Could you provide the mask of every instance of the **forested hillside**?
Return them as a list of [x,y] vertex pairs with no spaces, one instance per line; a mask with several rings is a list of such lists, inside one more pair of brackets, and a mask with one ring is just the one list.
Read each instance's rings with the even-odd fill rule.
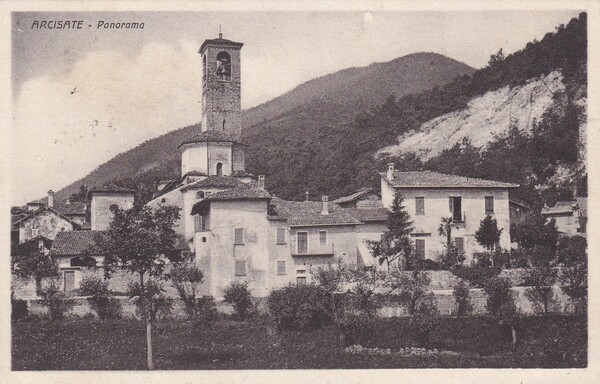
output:
[[[244,139],[250,145],[247,155],[247,170],[256,174],[265,174],[267,188],[281,198],[302,199],[308,189],[314,199],[325,193],[334,198],[366,185],[378,187],[378,172],[384,169],[386,161],[394,161],[399,169],[428,169],[458,174],[521,183],[517,196],[536,206],[572,195],[576,186],[579,194],[586,193],[586,173],[580,152],[579,130],[585,120],[585,101],[587,89],[587,46],[586,13],[559,27],[539,41],[533,41],[521,50],[505,57],[501,50],[491,56],[488,66],[472,73],[464,65],[435,54],[415,54],[406,57],[421,63],[412,69],[424,71],[407,76],[403,58],[384,64],[377,64],[361,69],[350,69],[309,82],[281,97],[244,113]],[[418,132],[424,123],[448,113],[465,109],[474,98],[504,87],[522,86],[533,79],[547,76],[555,71],[559,71],[564,87],[554,98],[551,107],[532,126],[528,133],[517,129],[518,124],[496,136],[484,147],[476,147],[467,138],[428,159],[419,158],[416,154],[406,153],[396,156],[376,156],[379,150],[397,142],[398,137],[409,132]],[[80,184],[93,185],[112,179],[120,183],[135,184],[144,191],[151,191],[158,179],[178,176],[179,154],[175,149],[181,140],[192,132],[182,129],[146,143],[112,160],[84,179],[72,185],[62,193],[76,192]],[[432,62],[444,76],[434,77],[428,69]],[[433,78],[439,79],[437,86],[427,89]],[[413,81],[421,86],[400,86],[407,81]]]

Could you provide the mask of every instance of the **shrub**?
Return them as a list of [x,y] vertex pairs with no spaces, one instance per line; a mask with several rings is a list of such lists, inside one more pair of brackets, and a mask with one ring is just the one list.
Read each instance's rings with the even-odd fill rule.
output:
[[80,285],[80,289],[82,294],[90,296],[88,299],[90,306],[97,314],[100,319],[111,319],[120,318],[122,315],[122,307],[121,302],[117,299],[110,297],[110,292],[108,288],[108,281],[105,280],[98,277],[87,276],[82,279]]
[[525,277],[525,283],[530,287],[526,288],[525,295],[532,303],[537,312],[541,312],[546,315],[556,306],[557,302],[553,288],[556,281],[557,275],[556,269],[548,266],[536,266],[527,270]]
[[[434,260],[428,259],[420,259],[416,261],[415,262],[415,269],[418,270],[439,270],[446,269],[446,267],[443,262],[438,262]],[[449,265],[453,265],[455,264],[455,260],[451,262],[449,260],[448,262],[446,258],[443,258],[444,261],[445,259],[448,263],[452,263]],[[448,254],[453,255],[453,253],[446,253],[445,256],[446,257]]]
[[405,306],[411,316],[414,314],[420,303],[420,301],[426,297],[429,290],[429,285],[431,280],[428,274],[424,272],[416,270],[407,273],[397,270],[392,275],[392,289],[398,289],[398,298],[401,304]]
[[28,309],[27,302],[26,300],[16,299],[12,299],[11,302],[12,311],[11,312],[11,319],[17,321],[15,320],[20,320],[26,318],[28,315]]
[[270,312],[279,328],[296,329],[310,329],[319,328],[330,321],[332,313],[331,302],[331,297],[325,289],[316,285],[291,285],[272,291],[268,298],[267,304]]
[[248,283],[235,281],[230,284],[224,291],[224,300],[225,302],[233,305],[236,314],[241,320],[246,319],[249,313],[253,306],[251,294],[248,288]]
[[528,259],[526,253],[521,250],[511,250],[509,256],[509,263],[508,267],[511,268],[524,268],[528,267]]
[[42,301],[42,305],[48,307],[49,311],[50,320],[63,320],[65,313],[71,310],[73,306],[73,302],[65,297],[63,293],[60,290],[60,279],[56,277],[54,278],[50,278],[43,282],[41,290]]
[[480,265],[476,264],[471,266],[462,266],[457,268],[452,271],[456,276],[469,282],[472,287],[478,288],[482,288],[487,280],[491,278],[495,277],[500,273],[501,269],[497,267],[484,267]]
[[202,270],[196,266],[184,263],[185,264],[179,264],[174,266],[168,275],[168,277],[178,293],[179,296],[183,303],[187,315],[191,318],[195,317],[197,314],[196,310],[197,308],[196,296],[200,285],[204,279],[204,276]]
[[[128,284],[127,293],[130,298],[134,299],[134,303],[136,304],[136,315],[145,318],[146,314],[149,314],[151,322],[154,322],[160,319],[169,317],[171,313],[173,305],[172,299],[168,298],[164,295],[165,290],[162,285],[158,280],[147,280],[143,289],[142,288],[139,282],[131,282]],[[147,305],[149,306],[147,312],[146,309]]]
[[342,343],[346,346],[353,345],[361,345],[368,341],[372,338],[374,327],[373,321],[367,316],[363,314],[347,314],[336,320],[336,327],[337,327],[342,339]]
[[457,305],[457,312],[458,316],[463,316],[467,315],[472,312],[473,308],[472,304],[470,300],[470,287],[468,283],[462,280],[460,280],[454,287],[453,292]]
[[487,280],[484,286],[484,290],[488,297],[487,299],[486,308],[490,314],[496,316],[499,314],[502,307],[515,302],[512,294],[510,282],[507,278],[493,277]]
[[195,318],[197,319],[197,324],[201,326],[213,324],[217,318],[218,314],[216,304],[214,298],[211,296],[203,296],[196,300]]

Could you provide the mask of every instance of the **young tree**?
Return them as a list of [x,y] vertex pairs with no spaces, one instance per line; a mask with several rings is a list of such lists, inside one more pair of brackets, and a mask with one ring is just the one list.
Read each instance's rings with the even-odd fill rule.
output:
[[502,48],[495,54],[491,55],[489,60],[488,63],[488,67],[492,68],[497,66],[504,61],[505,57]]
[[413,266],[412,264],[413,252],[412,243],[410,238],[410,234],[413,228],[410,216],[406,211],[403,205],[403,197],[400,193],[396,193],[393,202],[391,212],[388,213],[387,225],[388,230],[383,233],[380,241],[368,241],[367,244],[372,254],[378,261],[381,266],[385,262],[389,270],[393,262],[400,259],[404,259],[406,264],[406,268],[410,270]]
[[468,314],[473,310],[473,306],[470,299],[470,285],[466,282],[464,280],[460,280],[454,287],[453,292],[457,305],[457,312],[458,316],[464,316]]
[[411,316],[416,312],[421,301],[425,299],[429,292],[429,285],[431,281],[429,275],[425,272],[417,270],[414,270],[408,273],[396,268],[391,275],[391,286],[392,290],[398,290],[398,298],[401,304],[405,306]]
[[493,251],[499,243],[501,234],[504,229],[498,229],[497,220],[492,218],[489,214],[480,222],[480,225],[478,229],[475,233],[475,237],[478,243],[489,251]]
[[516,344],[516,335],[515,322],[518,316],[510,282],[507,278],[496,277],[492,277],[484,284],[484,292],[488,295],[486,306],[486,308],[491,315],[495,316],[501,326],[509,326],[511,330],[513,348]]
[[42,284],[45,279],[53,279],[59,277],[58,265],[50,256],[39,250],[38,245],[36,241],[30,241],[20,245],[18,253],[15,257],[15,268],[14,266],[15,273],[19,278],[26,279],[32,278],[35,280],[36,288],[36,295],[41,297],[42,291]]
[[107,278],[118,268],[122,268],[131,273],[137,275],[140,298],[143,302],[144,311],[143,316],[146,320],[147,346],[147,357],[148,369],[154,369],[152,354],[152,329],[153,317],[150,312],[152,305],[152,296],[148,294],[147,279],[164,279],[165,255],[174,251],[177,235],[173,227],[175,223],[179,218],[179,208],[172,206],[163,206],[155,210],[143,205],[138,205],[127,211],[118,208],[114,210],[114,218],[108,230],[98,234],[95,240],[98,247],[105,255],[104,265]]
[[174,266],[168,275],[168,277],[177,291],[180,298],[184,304],[186,312],[190,318],[194,318],[197,314],[197,295],[200,284],[204,281],[204,276],[202,270],[193,264],[187,263],[183,263]]
[[527,220],[518,223],[512,230],[511,238],[519,244],[523,249],[530,250],[537,246],[543,246],[555,250],[557,245],[558,237],[558,232],[554,218],[546,223],[546,218],[539,214],[530,216]]
[[562,290],[576,303],[576,308],[586,313],[587,307],[588,285],[588,269],[586,243],[586,239],[580,236],[576,236],[568,240],[563,239],[561,244],[559,244],[559,258],[562,258],[564,266],[560,275],[559,279],[562,284]]
[[536,265],[528,269],[525,275],[525,281],[528,286],[525,292],[526,297],[533,303],[536,308],[541,308],[544,314],[548,314],[551,306],[556,303],[553,287],[556,281],[557,275],[557,270],[547,265]]
[[452,240],[453,218],[449,217],[446,218],[442,217],[440,225],[438,228],[438,234],[443,237],[445,237],[445,244],[446,251],[441,260],[445,267],[448,268],[459,266],[463,263],[465,259],[463,255],[459,255],[459,254]]
[[250,310],[253,306],[252,297],[250,292],[248,288],[248,282],[233,281],[229,286],[225,288],[224,295],[224,302],[228,303],[233,305],[235,311],[239,319],[244,320],[246,319]]

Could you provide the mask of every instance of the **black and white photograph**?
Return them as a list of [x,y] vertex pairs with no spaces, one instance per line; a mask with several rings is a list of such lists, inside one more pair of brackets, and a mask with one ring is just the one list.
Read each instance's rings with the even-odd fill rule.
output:
[[6,369],[22,382],[45,382],[19,375],[40,371],[60,383],[62,371],[79,372],[79,382],[105,371],[185,371],[186,383],[215,382],[210,374],[293,373],[313,372],[310,381],[347,382],[400,378],[416,380],[436,368],[437,380],[470,380],[471,373],[488,382],[511,376],[511,383],[535,382],[537,373],[549,382],[592,381],[593,345],[593,284],[594,217],[593,178],[593,132],[597,130],[597,89],[588,91],[593,47],[588,41],[598,17],[598,2],[554,2],[488,7],[479,2],[444,2],[444,7],[405,2],[314,5],[251,2],[143,4],[99,2],[0,4],[8,42],[3,85],[7,126],[2,128],[4,209],[3,281]]

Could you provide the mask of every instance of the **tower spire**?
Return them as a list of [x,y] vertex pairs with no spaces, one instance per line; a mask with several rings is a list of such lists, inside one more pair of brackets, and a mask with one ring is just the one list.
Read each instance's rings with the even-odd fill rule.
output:
[[221,23],[219,26],[219,39],[222,39],[223,34],[222,36],[222,34]]

